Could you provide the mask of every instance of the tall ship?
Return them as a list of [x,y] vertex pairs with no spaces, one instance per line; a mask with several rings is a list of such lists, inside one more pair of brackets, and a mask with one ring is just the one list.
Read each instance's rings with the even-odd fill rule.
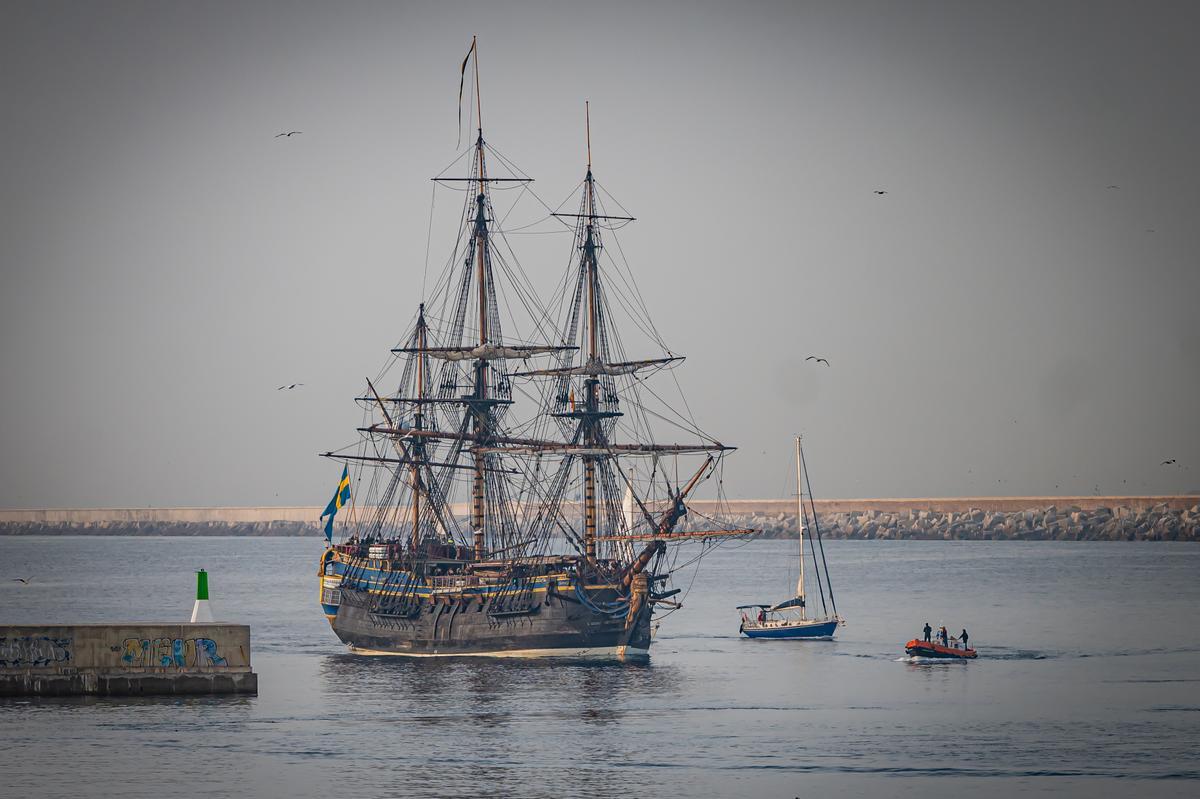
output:
[[[484,655],[642,658],[650,651],[652,618],[682,606],[671,578],[719,543],[754,532],[722,525],[720,513],[705,515],[688,506],[704,487],[720,489],[723,460],[734,448],[700,431],[685,404],[663,401],[678,384],[668,373],[684,360],[664,344],[648,314],[623,253],[611,257],[605,243],[633,219],[602,189],[592,173],[590,116],[586,114],[587,165],[576,203],[542,217],[572,239],[567,271],[546,304],[534,290],[509,243],[510,233],[492,201],[495,193],[529,193],[531,179],[484,140],[476,47],[473,42],[475,142],[434,182],[436,187],[463,192],[462,211],[451,255],[379,376],[367,380],[357,400],[364,414],[356,442],[323,455],[345,465],[339,496],[349,498],[319,563],[320,603],[336,635],[355,653],[424,656]],[[639,342],[631,357],[622,334],[631,328]]]

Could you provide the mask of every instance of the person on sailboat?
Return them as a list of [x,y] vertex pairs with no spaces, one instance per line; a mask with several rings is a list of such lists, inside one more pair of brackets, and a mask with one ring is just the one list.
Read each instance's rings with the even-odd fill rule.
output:
[[924,638],[925,642],[932,642],[931,640],[932,628],[928,622],[926,622],[923,630],[924,634]]
[[962,644],[964,649],[969,649],[969,638],[967,630],[964,627],[960,636],[960,640]]

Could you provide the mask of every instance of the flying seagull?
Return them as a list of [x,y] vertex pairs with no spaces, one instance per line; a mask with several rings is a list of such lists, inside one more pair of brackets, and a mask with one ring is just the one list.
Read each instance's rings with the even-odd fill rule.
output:
[[26,585],[31,582],[32,578],[13,578],[14,581],[19,582]]
[[1174,459],[1165,460],[1159,465],[1173,465],[1177,463],[1176,459],[1172,458]]
[[277,134],[274,138],[285,137],[290,137],[297,134],[301,134],[303,131],[291,131],[289,132],[282,132]]
[[831,366],[828,360],[822,357],[813,356],[809,356],[804,360],[809,361],[814,361],[818,363],[823,363],[827,366]]
[[1108,189],[1118,189],[1121,187],[1115,184],[1111,184],[1105,187]]
[[299,386],[303,386],[303,383],[295,383],[288,385],[284,385],[277,388],[277,390],[290,390],[294,389]]
[[889,193],[885,190],[874,190],[873,193],[877,195],[883,195]]

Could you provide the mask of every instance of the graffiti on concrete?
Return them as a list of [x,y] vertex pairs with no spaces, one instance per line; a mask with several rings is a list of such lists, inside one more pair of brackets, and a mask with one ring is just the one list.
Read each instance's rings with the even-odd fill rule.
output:
[[0,668],[23,668],[45,666],[69,662],[71,657],[72,638],[55,638],[44,636],[26,636],[24,637],[0,637]]
[[209,638],[182,639],[178,638],[163,638],[149,639],[127,638],[122,643],[122,661],[129,666],[140,667],[194,667],[227,666],[229,661],[218,653],[216,642]]

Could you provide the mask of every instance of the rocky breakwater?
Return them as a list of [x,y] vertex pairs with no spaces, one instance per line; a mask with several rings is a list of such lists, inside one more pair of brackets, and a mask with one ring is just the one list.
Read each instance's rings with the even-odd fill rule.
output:
[[301,506],[295,507],[124,508],[0,510],[0,535],[245,536],[318,536],[323,526],[318,517],[323,508]]
[[[822,535],[830,538],[896,540],[989,540],[1200,541],[1200,502],[1199,498],[1192,507],[1174,508],[1165,503],[1143,508],[1125,506],[1082,508],[1077,505],[1034,507],[1019,511],[970,508],[965,510],[909,509],[892,511],[871,509],[817,512]],[[796,513],[769,513],[739,514],[732,520],[736,525],[761,530],[763,538],[795,538],[798,534]]]
[[313,536],[321,534],[323,525],[315,521],[307,522],[287,520],[255,521],[179,521],[173,520],[149,521],[105,520],[85,521],[0,521],[0,535],[73,535],[96,536],[114,535],[127,536]]

